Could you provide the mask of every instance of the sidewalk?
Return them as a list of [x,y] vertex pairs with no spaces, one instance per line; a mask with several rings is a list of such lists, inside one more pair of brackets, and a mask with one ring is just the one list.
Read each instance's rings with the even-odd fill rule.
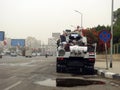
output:
[[108,69],[106,69],[106,60],[104,59],[102,60],[96,60],[95,65],[95,69],[97,70],[97,74],[102,76],[102,77],[115,79],[120,80],[120,61],[116,60],[112,61],[112,68],[110,68],[110,63],[108,59]]

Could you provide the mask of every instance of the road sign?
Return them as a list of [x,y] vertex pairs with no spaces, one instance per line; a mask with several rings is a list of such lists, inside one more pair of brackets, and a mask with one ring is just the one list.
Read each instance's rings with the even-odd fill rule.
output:
[[4,41],[4,36],[5,32],[4,31],[0,31],[0,41]]
[[11,46],[20,46],[24,47],[25,45],[25,39],[11,39]]
[[110,42],[111,37],[111,33],[105,30],[102,30],[99,34],[99,36],[100,40],[104,42],[105,44],[106,57],[106,69],[108,69],[108,65],[107,54],[107,45],[106,44],[109,40]]
[[111,33],[105,30],[102,30],[99,34],[99,35],[100,41],[101,39],[104,43],[108,43],[106,42],[110,41],[111,37]]

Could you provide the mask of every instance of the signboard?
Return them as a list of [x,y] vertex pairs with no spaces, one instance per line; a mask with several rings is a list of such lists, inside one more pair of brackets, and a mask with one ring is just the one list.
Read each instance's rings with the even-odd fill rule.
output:
[[11,46],[20,46],[24,47],[25,45],[25,39],[11,39]]
[[106,30],[102,30],[99,34],[99,36],[100,40],[104,42],[105,46],[106,56],[106,69],[108,69],[108,65],[107,54],[107,45],[106,44],[109,40],[110,42],[111,37],[111,33]]
[[5,35],[4,31],[0,31],[0,41],[4,41],[4,33]]
[[104,43],[108,43],[106,42],[110,41],[111,37],[111,33],[106,30],[102,30],[99,34],[99,36],[100,40],[104,42]]

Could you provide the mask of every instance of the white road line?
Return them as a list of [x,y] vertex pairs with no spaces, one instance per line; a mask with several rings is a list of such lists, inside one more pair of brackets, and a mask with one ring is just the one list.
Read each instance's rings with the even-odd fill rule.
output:
[[11,77],[7,79],[12,79],[17,77],[15,76],[11,76]]
[[18,81],[18,82],[4,89],[4,90],[8,90],[20,84],[21,84],[22,81]]
[[27,79],[31,79],[37,76],[36,74],[32,76]]

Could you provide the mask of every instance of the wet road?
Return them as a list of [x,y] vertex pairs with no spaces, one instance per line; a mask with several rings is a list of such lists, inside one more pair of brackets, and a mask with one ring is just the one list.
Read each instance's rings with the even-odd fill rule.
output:
[[19,56],[15,57],[5,56],[1,59],[0,60],[0,90],[86,90],[90,89],[95,90],[120,90],[120,82],[109,79],[102,78],[96,75],[82,75],[68,74],[56,73],[55,68],[56,70],[56,64],[55,57],[49,57],[47,58],[39,56],[31,58],[27,58]]

